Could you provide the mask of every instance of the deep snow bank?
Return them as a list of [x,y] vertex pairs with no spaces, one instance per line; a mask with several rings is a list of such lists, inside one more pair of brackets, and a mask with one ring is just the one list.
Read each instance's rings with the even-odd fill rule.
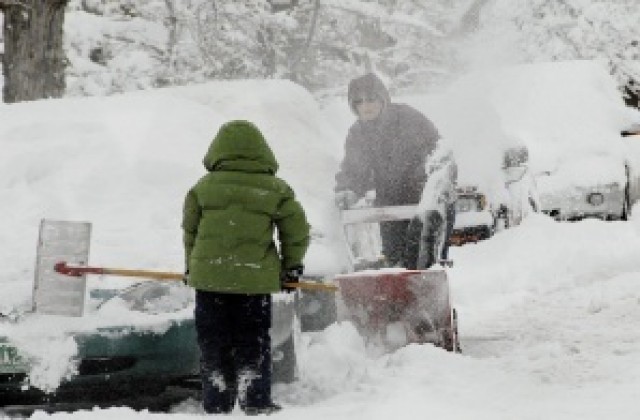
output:
[[[303,88],[285,81],[245,81],[213,83],[194,87],[165,89],[101,98],[65,99],[0,106],[0,200],[3,204],[0,213],[0,232],[6,247],[1,257],[0,282],[16,281],[22,284],[31,284],[38,226],[41,218],[89,221],[93,223],[91,259],[93,264],[182,271],[183,262],[180,224],[182,201],[187,190],[204,172],[202,158],[219,125],[233,118],[249,119],[259,126],[272,146],[281,168],[279,175],[290,182],[306,209],[313,228],[314,240],[306,262],[310,272],[334,272],[340,268],[339,252],[334,245],[337,232],[334,228],[335,212],[332,203],[333,176],[337,163],[330,145],[337,138],[330,124],[320,117],[316,102]],[[2,293],[1,302],[15,298]]]
[[[248,119],[259,126],[270,143],[280,164],[279,175],[291,184],[307,212],[312,228],[312,244],[305,262],[308,273],[330,275],[342,269],[342,243],[335,222],[337,215],[333,205],[332,190],[337,162],[330,144],[338,139],[328,122],[323,119],[314,100],[306,90],[292,83],[283,81],[240,81],[133,93],[103,98],[62,99],[0,106],[0,203],[0,235],[4,244],[0,259],[0,309],[2,313],[23,312],[30,309],[38,228],[41,218],[93,222],[90,264],[111,267],[153,269],[179,272],[183,270],[181,219],[182,202],[187,191],[204,173],[202,159],[219,126],[230,119]],[[120,308],[87,309],[85,317],[76,319],[33,315],[16,325],[0,324],[0,335],[7,335],[36,362],[31,382],[49,389],[74,368],[67,363],[77,349],[65,332],[90,330],[102,326],[134,323],[140,328],[162,330],[170,319],[180,319],[191,315],[190,308],[161,316],[136,313]],[[123,278],[90,278],[90,287],[121,287],[131,283]]]

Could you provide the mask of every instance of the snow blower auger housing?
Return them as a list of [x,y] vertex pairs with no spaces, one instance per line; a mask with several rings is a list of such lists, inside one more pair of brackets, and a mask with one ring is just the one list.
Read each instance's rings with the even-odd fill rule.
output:
[[[396,207],[365,207],[341,211],[341,219],[354,272],[338,275],[335,279],[345,311],[344,317],[352,321],[362,336],[369,342],[375,343],[392,350],[411,343],[430,343],[452,352],[460,352],[458,337],[456,312],[452,306],[446,267],[450,261],[440,263],[441,268],[432,268],[421,270],[408,270],[401,268],[388,268],[376,266],[385,259],[381,254],[378,222],[413,219],[418,211],[417,206],[400,206]],[[420,254],[428,252],[439,256],[439,252],[427,248],[442,245],[433,242],[434,237],[443,237],[444,232],[433,232],[433,227],[425,224],[421,236]],[[443,222],[436,230],[444,228]]]
[[459,352],[456,314],[451,305],[447,277],[444,270],[400,270],[386,269],[365,271],[341,275],[336,278],[344,304],[347,309],[349,317],[362,335],[366,338],[390,348],[397,348],[410,343],[430,343],[453,352]]

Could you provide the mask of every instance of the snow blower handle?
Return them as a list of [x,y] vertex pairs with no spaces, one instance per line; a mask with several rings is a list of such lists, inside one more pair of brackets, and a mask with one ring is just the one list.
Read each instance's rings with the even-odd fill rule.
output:
[[[87,274],[123,276],[128,277],[137,277],[148,278],[156,280],[173,281],[182,281],[184,276],[182,273],[166,272],[143,270],[121,269],[101,267],[79,266],[71,266],[62,260],[54,265],[54,271],[60,274],[75,277],[80,277]],[[285,285],[288,287],[311,290],[318,290],[332,292],[336,292],[339,288],[332,284],[321,283],[305,281],[294,283],[286,283]]]

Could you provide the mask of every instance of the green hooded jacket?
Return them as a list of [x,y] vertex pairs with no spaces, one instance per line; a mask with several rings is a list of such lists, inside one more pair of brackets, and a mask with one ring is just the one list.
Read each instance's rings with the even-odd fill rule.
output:
[[[255,125],[246,121],[231,121],[222,126],[211,144],[203,162],[208,171],[187,194],[184,205],[182,226],[184,233],[184,244],[190,285],[199,290],[227,293],[256,294],[266,294],[280,291],[280,271],[301,265],[309,243],[309,227],[304,211],[286,182],[275,176],[278,166],[275,156],[261,133]],[[274,229],[278,232],[279,253],[274,240]]]

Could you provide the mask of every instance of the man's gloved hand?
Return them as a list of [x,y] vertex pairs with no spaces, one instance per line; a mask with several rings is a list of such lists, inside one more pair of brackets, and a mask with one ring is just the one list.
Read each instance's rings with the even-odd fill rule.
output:
[[281,290],[290,293],[296,290],[294,287],[288,287],[284,285],[287,283],[298,283],[301,276],[302,276],[304,268],[300,265],[282,271],[280,278],[281,282]]
[[182,282],[184,285],[188,285],[189,279],[189,270],[187,269],[184,274],[182,278]]
[[344,191],[339,191],[335,193],[335,203],[338,209],[345,210],[350,208],[360,199],[355,192],[350,190],[342,190]]

